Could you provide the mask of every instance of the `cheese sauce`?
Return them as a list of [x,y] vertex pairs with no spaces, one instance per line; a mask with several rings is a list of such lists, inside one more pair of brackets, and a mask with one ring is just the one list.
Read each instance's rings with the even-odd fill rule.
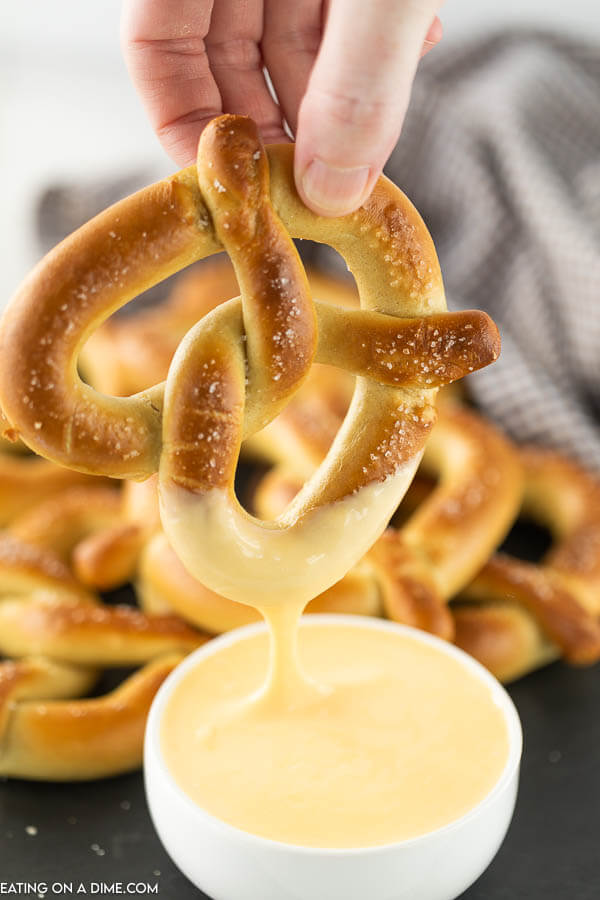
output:
[[[274,626],[288,630],[290,640],[283,665],[275,664],[266,633],[245,638],[203,659],[174,689],[162,721],[162,751],[168,766],[182,790],[210,814],[242,830],[283,842],[314,847],[367,847],[415,837],[451,822],[479,803],[497,782],[508,757],[508,733],[505,719],[490,690],[460,662],[407,635],[370,628],[318,623],[297,629],[292,617]],[[275,665],[278,675],[274,682],[266,677]],[[294,644],[297,637],[299,666],[295,665]]]

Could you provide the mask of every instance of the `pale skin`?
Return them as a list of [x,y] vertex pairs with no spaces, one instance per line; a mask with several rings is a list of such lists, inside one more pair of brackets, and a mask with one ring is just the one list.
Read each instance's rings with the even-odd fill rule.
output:
[[[320,215],[335,216],[352,212],[368,197],[400,134],[418,61],[441,39],[441,23],[435,14],[442,0],[198,0],[123,0],[122,41],[127,67],[156,133],[168,154],[182,167],[195,162],[199,134],[210,119],[224,112],[250,115],[257,123],[265,143],[288,141],[284,120],[295,139],[295,175],[297,188],[305,203]],[[267,68],[280,104],[273,99],[262,71]]]

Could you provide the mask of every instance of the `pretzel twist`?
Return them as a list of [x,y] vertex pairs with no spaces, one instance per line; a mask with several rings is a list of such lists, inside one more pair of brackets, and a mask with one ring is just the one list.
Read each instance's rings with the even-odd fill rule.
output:
[[[600,592],[594,571],[600,559],[593,513],[598,491],[595,481],[568,461],[539,450],[529,450],[521,456],[527,475],[524,512],[552,527],[556,545],[543,568],[497,554],[450,609],[457,626],[457,641],[505,681],[514,678],[563,654],[570,662],[595,660],[595,601]],[[310,609],[325,611],[330,601],[342,600],[344,610],[373,614],[381,613],[381,593],[385,591],[388,615],[426,627],[427,596],[431,596],[432,575],[451,596],[477,567],[516,513],[520,490],[515,453],[480,418],[466,412],[454,411],[454,429],[444,428],[445,413],[428,443],[422,471],[433,476],[445,471],[446,492],[433,506],[427,503],[408,527],[420,560],[433,563],[434,573],[421,570],[413,584],[426,586],[411,611],[405,591],[406,554],[401,553],[401,569],[394,565],[398,550],[397,521],[375,548],[379,566],[356,569],[314,603]],[[260,514],[276,515],[290,503],[300,487],[299,479],[309,476],[326,452],[349,404],[353,382],[342,373],[314,366],[308,382],[275,422],[252,438],[245,448],[284,467],[273,470],[260,483],[257,501]],[[107,352],[119,371],[131,360],[144,359],[144,344],[149,338],[164,376],[176,344],[200,310],[208,311],[234,287],[233,271],[225,261],[217,261],[208,268],[187,272],[167,304],[136,317],[114,321],[103,340],[103,357],[95,362],[99,378],[106,370]],[[153,539],[143,552],[138,586],[142,605],[152,611],[175,610],[209,632],[219,632],[256,619],[253,611],[213,593],[186,573],[162,534]],[[356,306],[356,294],[348,285],[310,271],[309,280],[314,295],[325,301],[349,307]],[[431,493],[431,481],[415,480],[401,509],[405,524]],[[456,576],[461,561],[437,529],[449,516],[454,522],[451,533],[465,556],[475,555],[461,579]],[[500,515],[497,531],[489,537],[481,518],[491,477],[495,482],[492,505]],[[461,446],[458,459],[463,459],[462,499],[452,460]],[[549,575],[547,562],[567,556],[562,572]],[[129,384],[141,390],[140,371],[132,364],[128,371]],[[444,558],[432,558],[427,548],[444,548]],[[457,567],[446,582],[444,564]],[[427,539],[422,547],[414,525]],[[539,466],[528,462],[542,455]],[[434,512],[441,509],[444,515],[438,521]],[[574,534],[562,543],[566,532]]]
[[[515,450],[496,429],[476,415],[451,403],[440,408],[438,423],[427,444],[421,469],[439,479],[435,489],[399,527],[390,527],[373,546],[366,560],[388,616],[395,620],[428,630],[451,640],[455,628],[448,601],[475,576],[508,531],[518,511],[522,493],[522,474]],[[250,451],[280,464],[259,484],[254,502],[262,515],[274,515],[294,497],[303,478],[326,453],[349,403],[351,388],[343,373],[315,367],[306,386],[299,392],[280,417],[250,442]]]
[[152,701],[161,683],[183,657],[176,653],[152,661],[131,676],[114,690],[99,698],[77,699],[78,695],[87,692],[94,679],[88,670],[55,663],[43,658],[29,658],[13,662],[0,663],[0,773],[5,776],[42,780],[87,780],[115,775],[138,768],[142,760],[143,737],[147,715]]
[[[75,580],[64,563],[49,551],[4,534],[0,539],[0,654],[13,658],[0,662],[0,775],[43,779],[98,778],[137,767],[141,761],[143,731],[146,713],[159,684],[184,654],[200,645],[205,638],[173,615],[148,615],[126,606],[105,606]],[[82,698],[98,679],[100,669],[115,666],[140,666],[144,667],[111,693],[95,699]]]
[[99,481],[87,475],[58,466],[51,462],[33,455],[1,450],[0,455],[0,527],[4,527],[16,516],[36,506],[43,500],[57,495],[72,487],[92,484]]
[[[293,186],[291,146],[270,147],[267,157],[251,121],[228,115],[213,121],[202,134],[197,169],[191,168],[116,205],[71,236],[40,264],[4,316],[0,344],[7,363],[0,379],[1,400],[10,422],[36,451],[81,470],[141,479],[159,469],[163,519],[169,538],[188,569],[212,589],[241,601],[256,569],[238,543],[241,530],[262,546],[263,566],[280,577],[262,587],[264,603],[272,602],[303,574],[289,564],[290,545],[302,543],[307,554],[315,549],[314,583],[321,591],[337,581],[371,544],[411,480],[435,416],[432,404],[435,388],[493,360],[498,354],[498,331],[482,312],[447,314],[435,251],[423,223],[405,197],[383,178],[358,212],[337,221],[317,217],[302,205]],[[243,298],[223,304],[192,329],[177,350],[166,384],[127,398],[103,397],[77,379],[76,358],[86,338],[109,314],[140,292],[178,269],[225,247],[232,259]],[[348,414],[329,455],[285,514],[267,525],[245,515],[233,497],[233,476],[242,439],[267,424],[294,394],[306,376],[314,357],[360,376]],[[330,243],[344,256],[358,283],[362,310],[341,310],[311,302],[308,284],[289,235]],[[323,539],[337,502],[375,485],[384,485],[384,499],[333,561],[319,562]],[[229,567],[213,565],[224,544],[230,547]],[[192,506],[198,528],[177,530]]]
[[522,514],[548,528],[553,536],[553,545],[541,564],[535,565],[503,554],[494,556],[462,594],[454,610],[457,643],[485,664],[502,680],[512,680],[560,656],[574,664],[590,664],[600,659],[600,482],[576,463],[552,451],[527,446],[520,452],[526,478]]

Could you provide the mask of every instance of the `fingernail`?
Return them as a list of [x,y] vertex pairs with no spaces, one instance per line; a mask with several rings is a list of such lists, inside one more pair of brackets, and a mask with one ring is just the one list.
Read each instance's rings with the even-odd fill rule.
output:
[[310,205],[323,214],[332,216],[345,214],[359,206],[363,199],[370,172],[369,166],[343,168],[330,166],[318,158],[314,158],[305,171],[301,180],[303,192]]

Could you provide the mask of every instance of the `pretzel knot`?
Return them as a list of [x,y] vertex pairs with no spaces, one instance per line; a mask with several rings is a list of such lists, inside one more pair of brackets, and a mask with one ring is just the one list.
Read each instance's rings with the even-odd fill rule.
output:
[[[142,480],[158,469],[164,526],[175,549],[193,575],[230,599],[244,600],[249,587],[257,589],[266,605],[304,582],[310,569],[311,594],[320,592],[338,580],[376,539],[410,483],[434,419],[434,389],[494,360],[500,351],[497,329],[483,312],[446,313],[440,271],[429,233],[407,198],[383,177],[370,198],[356,213],[339,219],[320,218],[302,205],[293,186],[293,147],[263,147],[251,120],[224,115],[204,129],[196,165],[117,204],[64,241],[34,271],[5,314],[0,340],[3,358],[0,398],[12,427],[40,454],[83,471]],[[108,316],[140,292],[192,262],[225,249],[232,259],[242,296],[221,305],[195,325],[180,344],[165,383],[128,398],[106,397],[81,382],[75,366],[85,338]],[[273,419],[303,382],[314,360],[343,368],[358,376],[350,410],[327,457],[291,505],[276,521],[266,523],[246,515],[234,498],[233,480],[241,442]],[[360,291],[361,309],[341,309],[312,301],[306,277],[292,241],[295,236],[330,244],[344,257]]]

